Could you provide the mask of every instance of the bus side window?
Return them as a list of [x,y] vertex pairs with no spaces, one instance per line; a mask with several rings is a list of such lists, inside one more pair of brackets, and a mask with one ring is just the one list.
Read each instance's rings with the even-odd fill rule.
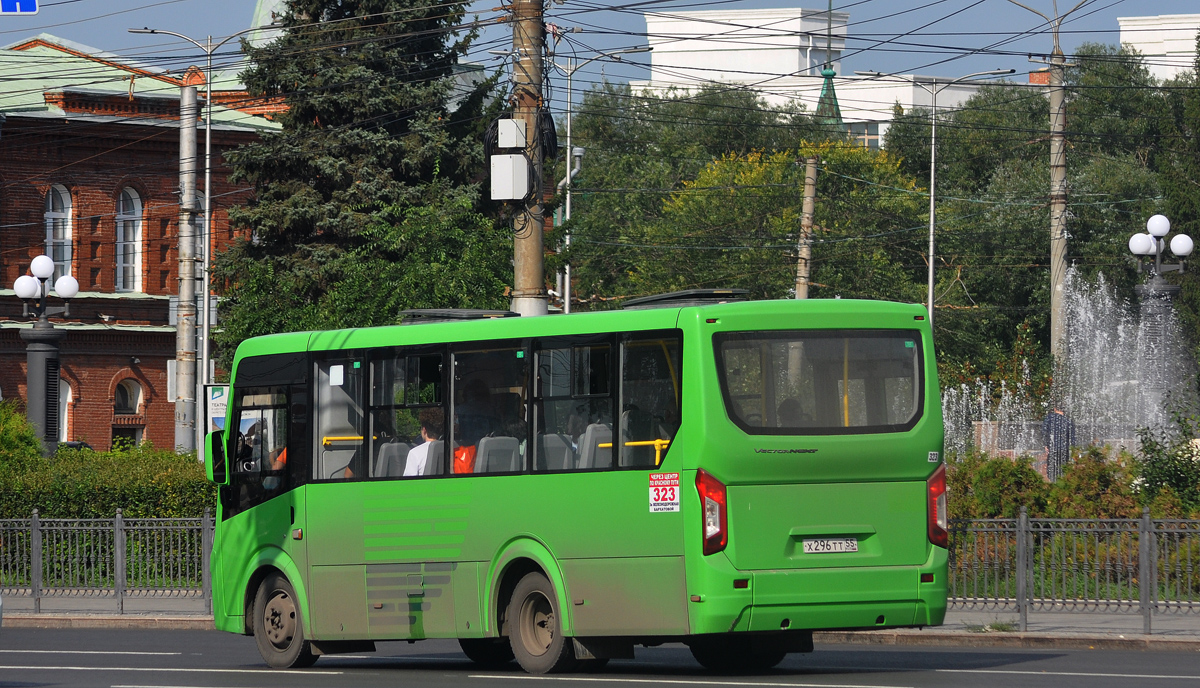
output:
[[320,480],[341,480],[367,476],[363,459],[363,435],[364,417],[362,405],[363,369],[361,362],[350,359],[333,359],[317,362],[317,412],[318,426],[316,436],[318,444],[315,479]]
[[557,347],[542,349],[536,354],[536,407],[535,470],[549,472],[606,469],[613,467],[612,400],[611,390],[612,346],[607,343],[558,347],[556,342],[548,345]]
[[237,389],[236,395],[237,403],[231,459],[233,467],[233,487],[236,491],[236,510],[241,511],[263,502],[292,486],[286,477],[288,424],[287,391],[282,387]]
[[528,400],[526,358],[524,348],[508,347],[494,349],[457,351],[454,355],[453,423],[450,429],[452,442],[450,458],[452,474],[511,473],[524,470],[528,439],[526,408]]
[[442,387],[442,354],[401,355],[393,351],[382,351],[373,356],[371,366],[370,451],[370,478],[421,477],[444,474],[444,417]]
[[681,341],[677,334],[641,334],[630,336],[621,343],[621,373],[618,464],[621,468],[647,468],[659,466],[665,458],[680,424],[681,374]]

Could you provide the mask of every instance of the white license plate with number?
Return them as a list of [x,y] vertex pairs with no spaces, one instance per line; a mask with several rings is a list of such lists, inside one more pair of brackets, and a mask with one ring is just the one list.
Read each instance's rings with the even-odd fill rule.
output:
[[803,539],[803,550],[805,554],[841,553],[854,552],[858,552],[858,543],[857,538],[821,538],[817,539]]

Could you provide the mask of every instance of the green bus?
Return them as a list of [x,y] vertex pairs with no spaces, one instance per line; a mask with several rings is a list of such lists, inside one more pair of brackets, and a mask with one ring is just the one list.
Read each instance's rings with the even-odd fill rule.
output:
[[398,326],[272,335],[247,340],[236,350],[226,431],[209,434],[205,454],[208,476],[221,487],[212,574],[216,628],[254,636],[264,660],[272,667],[310,666],[321,654],[373,651],[375,642],[456,637],[467,657],[487,667],[516,661],[531,674],[597,668],[612,658],[632,658],[635,647],[683,641],[702,665],[714,670],[750,671],[774,667],[789,652],[811,652],[813,630],[938,626],[946,610],[947,542],[942,418],[931,331],[921,306],[863,300],[742,301],[716,290],[644,298],[619,310],[522,319],[505,312],[413,312]]

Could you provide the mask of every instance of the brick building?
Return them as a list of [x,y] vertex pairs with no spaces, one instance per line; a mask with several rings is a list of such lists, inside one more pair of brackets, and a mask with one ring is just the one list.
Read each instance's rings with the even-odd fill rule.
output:
[[[174,382],[167,374],[175,355],[172,295],[177,293],[178,170],[179,166],[179,91],[183,78],[198,84],[203,105],[203,73],[193,69],[182,75],[138,65],[72,42],[44,34],[0,49],[0,333],[0,397],[25,399],[25,346],[18,331],[31,326],[11,285],[42,252],[56,259],[57,274],[72,274],[81,284],[68,317],[51,319],[68,333],[61,345],[60,440],[81,440],[101,450],[119,436],[168,448],[174,444]],[[232,239],[226,210],[248,199],[249,189],[228,183],[221,152],[253,140],[262,132],[276,127],[265,116],[273,104],[248,102],[235,77],[214,78],[212,245],[215,249]],[[198,192],[202,199],[204,159],[198,161]],[[204,150],[202,121],[197,132],[201,156]]]

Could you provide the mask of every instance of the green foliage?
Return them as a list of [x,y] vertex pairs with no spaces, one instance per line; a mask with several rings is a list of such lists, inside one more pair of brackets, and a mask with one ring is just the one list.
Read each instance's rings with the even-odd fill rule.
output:
[[288,109],[278,117],[283,129],[228,154],[232,180],[253,185],[256,194],[251,204],[230,209],[231,223],[253,235],[216,257],[214,264],[215,283],[226,299],[221,330],[215,335],[226,363],[241,340],[264,333],[394,323],[400,310],[413,307],[501,306],[510,275],[511,236],[480,214],[476,177],[484,166],[481,143],[493,81],[482,80],[462,94],[465,77],[456,63],[474,36],[453,31],[463,18],[465,2],[430,4],[407,0],[289,0],[282,16],[283,36],[262,47],[244,46],[253,66],[241,75],[253,97],[282,97]]
[[1122,456],[1111,460],[1100,448],[1091,447],[1072,457],[1073,461],[1066,467],[1062,476],[1052,485],[1048,502],[1048,513],[1060,518],[1134,518],[1140,515],[1141,505],[1137,503],[1132,485],[1132,477]]
[[25,416],[24,409],[19,407],[14,399],[0,402],[0,475],[24,470],[33,462],[40,458],[42,446],[34,428],[28,422]]
[[961,514],[947,507],[952,518],[981,519],[1015,519],[1022,507],[1027,507],[1031,515],[1045,514],[1046,502],[1050,489],[1044,477],[1034,470],[1029,456],[1023,456],[1018,459],[978,459],[963,472],[960,466],[954,473],[954,482],[949,489],[965,492],[955,498],[955,504],[963,510]]
[[1200,513],[1200,448],[1191,440],[1200,434],[1200,418],[1177,413],[1174,427],[1157,431],[1146,429],[1139,430],[1140,450],[1139,474],[1134,484],[1143,502],[1165,512]]
[[30,458],[18,469],[0,471],[0,518],[28,518],[35,507],[43,518],[112,518],[120,507],[126,517],[194,517],[202,515],[205,508],[215,509],[216,487],[206,480],[203,467],[192,454],[157,449],[145,444],[130,449],[101,452],[85,449],[65,449],[48,458]]

